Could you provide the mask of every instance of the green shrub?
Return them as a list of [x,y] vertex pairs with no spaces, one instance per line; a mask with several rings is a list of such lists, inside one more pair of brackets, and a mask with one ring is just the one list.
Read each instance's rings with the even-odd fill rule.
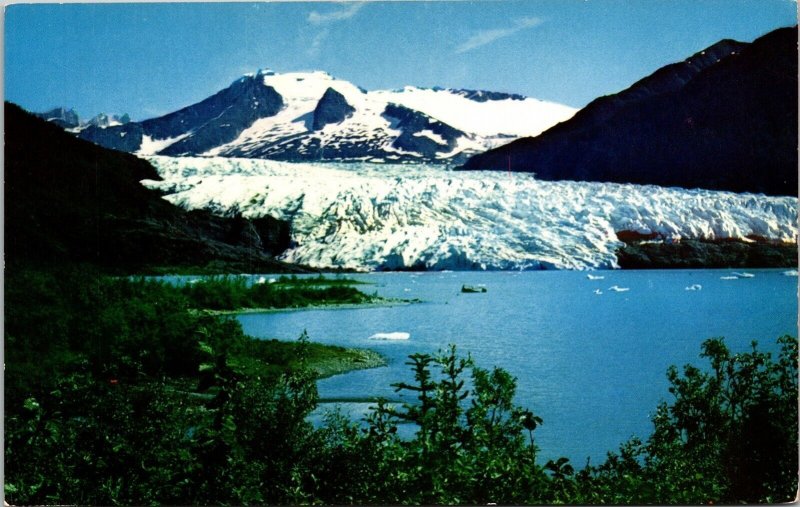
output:
[[709,339],[703,343],[701,356],[709,360],[710,366],[705,370],[690,365],[684,366],[682,375],[674,365],[667,371],[673,402],[660,404],[653,418],[654,432],[646,442],[634,440],[624,445],[619,454],[611,454],[604,465],[582,471],[580,479],[581,499],[588,502],[684,504],[715,503],[763,503],[786,502],[794,498],[797,489],[798,413],[798,347],[796,338],[785,336],[778,339],[779,353],[775,359],[768,353],[758,351],[754,341],[749,352],[732,354],[722,339]]

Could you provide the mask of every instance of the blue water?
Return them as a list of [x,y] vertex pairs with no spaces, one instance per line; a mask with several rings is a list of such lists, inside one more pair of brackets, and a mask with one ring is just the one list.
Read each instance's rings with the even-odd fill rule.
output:
[[[358,371],[322,380],[317,384],[322,397],[350,397],[379,396],[399,400],[390,383],[412,378],[404,361],[413,352],[434,352],[453,343],[483,367],[502,366],[518,378],[517,404],[527,407],[545,420],[535,435],[543,459],[565,456],[581,467],[589,456],[595,464],[633,435],[645,438],[651,433],[650,417],[660,400],[669,400],[666,372],[669,365],[704,364],[699,357],[701,342],[707,338],[723,336],[732,350],[745,350],[754,339],[766,350],[775,350],[775,339],[782,334],[797,336],[797,277],[784,276],[781,270],[750,270],[756,277],[721,280],[732,272],[720,270],[597,271],[604,280],[589,280],[585,273],[566,271],[514,272],[400,273],[347,275],[375,284],[364,289],[388,297],[421,299],[425,303],[368,309],[319,310],[243,315],[239,317],[246,333],[254,336],[295,340],[305,328],[313,341],[348,346],[373,348],[389,358],[389,367]],[[410,332],[408,341],[378,341],[369,339],[375,332]],[[482,294],[461,294],[461,284],[485,284],[489,291]],[[345,403],[344,410],[359,418],[370,404]],[[631,289],[623,293],[607,290],[614,285]],[[702,284],[702,290],[686,291],[693,284]]]

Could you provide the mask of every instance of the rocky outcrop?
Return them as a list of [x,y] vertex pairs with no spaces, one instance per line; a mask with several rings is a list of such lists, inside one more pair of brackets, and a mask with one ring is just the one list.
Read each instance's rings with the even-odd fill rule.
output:
[[80,126],[80,120],[78,114],[72,109],[67,109],[63,107],[61,107],[42,113],[35,113],[35,116],[55,124],[63,128],[74,128]]
[[342,94],[329,87],[325,92],[319,101],[313,113],[313,119],[312,130],[320,130],[329,124],[333,124],[340,123],[350,116],[356,110],[346,100]]
[[91,119],[87,122],[88,125],[92,125],[98,127],[107,127],[119,125],[124,125],[130,122],[130,118],[128,114],[118,115],[108,115],[104,113],[100,113]]
[[457,89],[456,90],[452,90],[455,94],[463,96],[468,99],[478,102],[496,101],[503,100],[515,100],[520,101],[525,100],[525,96],[518,94],[481,90]]
[[681,62],[665,67],[622,92],[595,100],[569,120],[555,126],[534,138],[524,138],[472,158],[462,168],[534,172],[539,179],[617,182],[765,193],[776,195],[797,195],[797,27],[776,30],[748,44],[724,40]]
[[465,135],[465,133],[427,115],[411,109],[404,106],[390,103],[385,109],[383,115],[395,121],[394,126],[402,132],[391,145],[394,147],[409,152],[418,153],[421,157],[432,158],[438,154],[450,152],[455,148],[458,138]]
[[798,244],[754,241],[685,239],[678,242],[644,242],[634,241],[626,242],[617,252],[619,266],[624,269],[655,269],[724,268],[788,268],[797,266]]

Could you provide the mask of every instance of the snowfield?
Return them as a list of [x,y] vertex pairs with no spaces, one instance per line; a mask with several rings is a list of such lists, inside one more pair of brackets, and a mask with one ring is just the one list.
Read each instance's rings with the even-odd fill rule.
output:
[[795,241],[797,233],[797,198],[618,184],[537,181],[531,174],[488,172],[453,172],[433,166],[287,163],[264,160],[220,158],[175,158],[155,156],[146,158],[155,166],[164,181],[143,180],[143,185],[166,193],[165,199],[186,209],[205,208],[223,216],[239,213],[250,219],[268,215],[291,222],[293,247],[284,253],[281,260],[322,268],[340,267],[367,270],[419,267],[430,269],[596,269],[617,267],[615,251],[621,245],[614,231],[630,230],[646,234],[654,232],[666,238],[745,239],[753,235],[786,242]]

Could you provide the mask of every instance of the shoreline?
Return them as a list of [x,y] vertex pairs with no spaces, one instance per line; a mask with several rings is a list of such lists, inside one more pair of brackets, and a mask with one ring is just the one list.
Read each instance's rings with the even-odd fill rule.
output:
[[389,364],[388,358],[373,350],[365,348],[345,348],[346,357],[327,358],[316,361],[310,361],[308,367],[317,374],[315,380],[319,380],[339,375],[361,370],[383,367]]
[[417,304],[423,302],[418,300],[400,300],[394,301],[390,300],[367,303],[349,303],[327,304],[317,304],[299,307],[273,308],[244,308],[232,310],[217,310],[205,309],[197,310],[208,315],[219,316],[230,315],[292,312],[316,310],[342,310],[357,309],[388,308],[396,306],[408,306],[413,304]]

